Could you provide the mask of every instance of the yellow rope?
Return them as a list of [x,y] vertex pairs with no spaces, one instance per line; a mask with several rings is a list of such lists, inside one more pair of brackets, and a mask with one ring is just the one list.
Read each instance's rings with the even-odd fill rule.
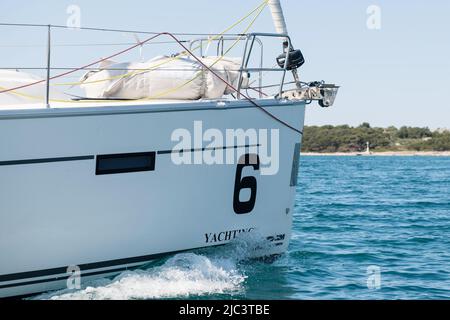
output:
[[[247,33],[250,28],[251,28],[263,11],[269,0],[264,0],[261,4],[231,26],[216,36],[208,39],[208,43],[210,43],[218,38],[244,21],[254,13],[257,12],[257,13],[250,23],[242,33],[243,34]],[[181,55],[164,60],[163,62],[144,70],[140,70],[139,72],[131,72],[127,74],[112,77],[95,81],[87,82],[64,83],[56,84],[51,84],[57,86],[86,84],[107,81],[117,78],[122,78],[144,73],[149,71],[169,62],[180,58],[183,54],[187,55],[187,52],[182,52]],[[202,75],[203,71],[199,71],[195,77],[176,87],[149,97],[135,100],[136,101],[152,100],[176,91],[184,87],[195,80]],[[240,35],[226,51],[223,56],[220,57],[208,67],[212,67],[224,58],[224,56],[230,52],[244,36]],[[100,100],[79,101],[55,99],[49,99],[49,102],[78,103],[83,103],[102,102],[105,100],[98,99]],[[44,98],[14,91],[8,93],[24,97],[29,99],[42,101]],[[197,50],[202,45],[200,45],[191,50]],[[0,90],[6,90],[6,88],[0,86]]]
[[[175,60],[179,59],[180,56],[188,54],[186,52],[182,52],[179,56],[168,58],[157,64],[143,70],[134,71],[121,75],[114,76],[98,80],[81,82],[77,82],[59,83],[51,84],[57,86],[75,86],[85,84],[92,84],[99,83],[112,80],[124,78],[145,73],[155,69],[163,65]],[[263,2],[250,12],[236,22],[232,25],[217,35],[208,39],[208,44],[215,40],[216,40],[235,27],[240,24],[252,15],[259,10],[263,9],[267,4],[269,0],[264,0]],[[201,44],[191,50],[195,51],[203,45]]]
[[[39,96],[35,96],[19,92],[15,91],[10,91],[6,93],[12,94],[18,96],[24,97],[32,100],[36,100],[41,101],[45,100],[43,97]],[[106,100],[100,100],[102,99],[97,100],[81,101],[68,100],[58,99],[49,99],[49,102],[53,102],[70,103],[90,102],[103,102]],[[7,90],[7,88],[0,86],[0,90]]]
[[[197,79],[203,74],[203,70],[197,73],[193,78],[178,86],[168,90],[161,92],[149,97],[144,98],[138,100],[153,100],[169,94],[177,91],[181,89],[187,85],[191,83]],[[223,59],[225,56],[227,54],[235,47],[244,36],[239,36],[234,42],[226,51],[223,55],[214,61],[209,67],[210,68],[211,68]],[[243,34],[247,33],[247,32],[253,25],[262,12],[266,6],[262,6],[256,16],[254,18],[244,31]]]

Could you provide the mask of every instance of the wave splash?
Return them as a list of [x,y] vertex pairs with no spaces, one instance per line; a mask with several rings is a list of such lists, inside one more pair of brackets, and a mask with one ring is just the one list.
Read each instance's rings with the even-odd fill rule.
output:
[[163,261],[157,261],[150,267],[130,271],[126,271],[111,280],[106,278],[95,280],[84,285],[82,289],[76,291],[70,290],[63,290],[40,295],[33,299],[58,300],[114,300],[183,298],[207,295],[215,295],[219,294],[236,295],[243,293],[246,276],[243,270],[239,268],[239,263],[253,257],[258,250],[264,250],[260,237],[256,235],[246,235],[223,247],[206,249],[205,253],[183,253],[177,254],[167,260],[161,265],[154,265]]
[[193,253],[182,253],[169,258],[163,265],[141,270],[127,271],[120,274],[112,280],[104,279],[93,282],[83,289],[76,291],[65,290],[38,296],[37,299],[63,300],[91,300],[95,299],[106,300],[150,299],[171,298],[180,298],[191,296],[214,294],[237,294],[243,291],[243,284],[246,278],[237,268],[237,261],[231,258],[215,258]]

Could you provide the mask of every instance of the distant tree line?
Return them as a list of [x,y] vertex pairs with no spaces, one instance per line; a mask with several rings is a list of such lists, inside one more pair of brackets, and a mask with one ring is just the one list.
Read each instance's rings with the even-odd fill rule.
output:
[[450,151],[450,131],[440,130],[432,131],[428,128],[410,127],[404,126],[398,129],[392,126],[387,128],[371,127],[369,123],[364,123],[357,127],[352,127],[347,125],[333,126],[329,125],[321,126],[305,126],[303,140],[303,151],[308,152],[359,152],[365,150],[368,141],[371,149],[375,151]]

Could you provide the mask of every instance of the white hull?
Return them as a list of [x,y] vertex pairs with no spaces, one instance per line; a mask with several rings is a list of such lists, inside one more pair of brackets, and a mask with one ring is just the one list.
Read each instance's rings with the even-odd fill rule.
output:
[[[138,266],[163,254],[225,244],[244,229],[271,240],[272,244],[264,254],[279,254],[286,250],[290,238],[295,187],[291,185],[296,150],[301,139],[299,134],[275,121],[249,103],[241,101],[218,106],[216,102],[201,102],[172,104],[50,109],[0,111],[0,297],[24,295],[64,288],[66,284],[68,266],[76,265],[81,268],[82,280],[114,274],[126,268]],[[280,141],[279,173],[272,175],[261,175],[254,171],[247,171],[257,179],[257,195],[253,210],[246,214],[236,214],[232,204],[235,187],[236,165],[175,165],[171,159],[171,151],[175,144],[169,139],[176,128],[192,129],[194,121],[202,121],[204,129],[215,128],[222,130],[232,128],[279,129]],[[129,173],[96,175],[96,162],[98,155],[128,154],[126,153],[155,152],[155,170]],[[259,100],[260,104],[273,114],[294,127],[303,130],[305,106],[303,102],[282,102],[275,100]],[[225,148],[242,148],[239,144]]]

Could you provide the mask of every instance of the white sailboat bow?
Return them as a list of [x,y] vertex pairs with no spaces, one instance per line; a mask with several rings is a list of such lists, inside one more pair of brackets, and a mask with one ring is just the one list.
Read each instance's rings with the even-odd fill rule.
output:
[[[301,83],[296,77],[290,90],[285,77],[299,68],[304,61],[300,51],[293,49],[279,1],[268,1],[277,33],[220,34],[215,38],[200,36],[187,44],[180,42],[181,52],[172,56],[160,56],[146,62],[117,62],[118,55],[61,74],[79,74],[81,81],[69,85],[83,93],[69,94],[56,83],[61,80],[51,67],[50,45],[46,79],[21,71],[0,71],[0,297],[23,296],[65,287],[76,269],[84,284],[97,277],[110,276],[142,265],[156,258],[183,251],[224,245],[249,235],[258,241],[254,256],[278,255],[284,253],[289,243],[306,104],[315,99],[323,106],[332,106],[338,87],[321,82]],[[256,66],[251,65],[259,44],[266,38],[279,38],[284,51],[277,59],[279,68],[264,67],[262,57]],[[242,57],[226,57],[227,45],[231,41],[244,45]],[[265,86],[262,76],[267,72],[283,76],[280,83]],[[198,43],[217,47],[217,55],[204,57]],[[138,49],[151,40],[145,40],[133,46]],[[164,32],[172,41],[176,36]]]

